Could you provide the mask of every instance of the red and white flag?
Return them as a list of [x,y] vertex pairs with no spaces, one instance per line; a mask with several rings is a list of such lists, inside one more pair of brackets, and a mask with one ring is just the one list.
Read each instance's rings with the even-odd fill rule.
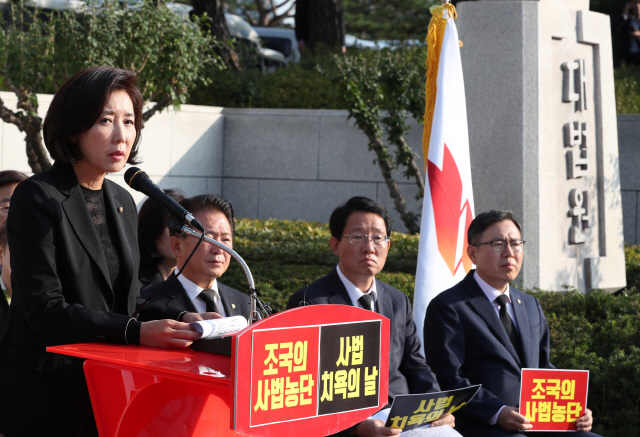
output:
[[[425,184],[414,298],[414,317],[419,337],[423,340],[423,329],[426,310],[431,299],[441,292],[461,281],[473,265],[466,253],[466,231],[474,216],[474,210],[465,97],[463,77],[458,36],[454,21],[455,9],[451,4],[432,8],[433,17],[428,38],[430,55],[438,57],[427,61],[427,108],[425,114],[425,133],[423,145],[427,159]],[[431,124],[427,118],[433,113]]]

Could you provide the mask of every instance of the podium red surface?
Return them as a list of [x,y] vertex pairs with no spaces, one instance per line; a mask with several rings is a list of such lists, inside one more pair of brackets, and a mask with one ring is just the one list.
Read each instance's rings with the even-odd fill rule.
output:
[[386,404],[388,395],[389,320],[376,313],[342,305],[317,305],[288,310],[260,321],[232,336],[231,356],[183,349],[161,349],[130,345],[126,346],[97,343],[67,345],[47,348],[51,352],[85,358],[84,370],[99,431],[101,437],[202,436],[275,436],[302,435],[306,437],[323,436],[342,430],[368,417]]

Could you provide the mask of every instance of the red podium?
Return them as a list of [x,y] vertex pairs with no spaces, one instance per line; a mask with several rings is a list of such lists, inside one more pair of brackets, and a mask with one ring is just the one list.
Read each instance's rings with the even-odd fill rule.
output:
[[262,437],[299,435],[320,437],[340,431],[370,416],[386,404],[388,395],[389,319],[376,313],[342,305],[317,305],[288,310],[260,321],[232,336],[230,356],[186,349],[169,350],[137,346],[123,346],[95,343],[49,347],[49,352],[85,358],[84,369],[100,437],[213,436],[253,436]]

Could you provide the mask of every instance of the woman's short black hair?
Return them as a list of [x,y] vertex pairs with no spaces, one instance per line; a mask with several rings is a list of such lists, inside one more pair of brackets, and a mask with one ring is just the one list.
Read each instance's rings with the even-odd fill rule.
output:
[[[157,250],[156,241],[161,235],[167,225],[170,215],[169,211],[163,206],[149,197],[142,205],[139,211],[138,218],[138,241],[140,253],[140,260],[141,266],[154,266],[160,263],[163,258],[159,251]],[[177,189],[168,189],[164,192],[177,202],[182,201],[185,197],[184,191]]]
[[132,164],[137,164],[138,144],[141,136],[143,100],[141,93],[136,87],[136,74],[130,71],[107,66],[99,66],[89,68],[78,73],[65,82],[55,94],[48,111],[43,125],[44,143],[51,156],[56,162],[69,163],[81,160],[82,156],[77,139],[78,135],[89,130],[99,118],[109,98],[114,90],[125,90],[132,101],[134,110],[136,135],[127,163]]
[[386,207],[381,203],[365,197],[357,196],[348,200],[345,204],[338,207],[334,210],[330,218],[329,223],[330,231],[332,236],[338,239],[342,237],[345,228],[350,215],[357,212],[370,212],[378,215],[384,220],[387,236],[391,235],[391,221]]

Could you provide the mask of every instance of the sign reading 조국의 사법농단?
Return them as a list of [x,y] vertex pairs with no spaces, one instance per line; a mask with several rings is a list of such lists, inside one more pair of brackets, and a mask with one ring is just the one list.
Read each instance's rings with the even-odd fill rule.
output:
[[589,372],[585,370],[531,369],[522,369],[520,403],[520,413],[528,418],[533,426],[530,431],[576,431],[576,420],[585,413],[586,408]]
[[395,397],[385,425],[386,427],[395,428],[400,428],[405,432],[425,425],[439,419],[447,414],[456,412],[465,405],[475,396],[481,385],[475,385],[465,388],[440,392],[403,395],[399,395]]
[[250,427],[253,427],[375,407],[380,407],[380,363],[381,321],[364,321],[350,323],[315,325],[279,329],[255,330],[252,338]]

